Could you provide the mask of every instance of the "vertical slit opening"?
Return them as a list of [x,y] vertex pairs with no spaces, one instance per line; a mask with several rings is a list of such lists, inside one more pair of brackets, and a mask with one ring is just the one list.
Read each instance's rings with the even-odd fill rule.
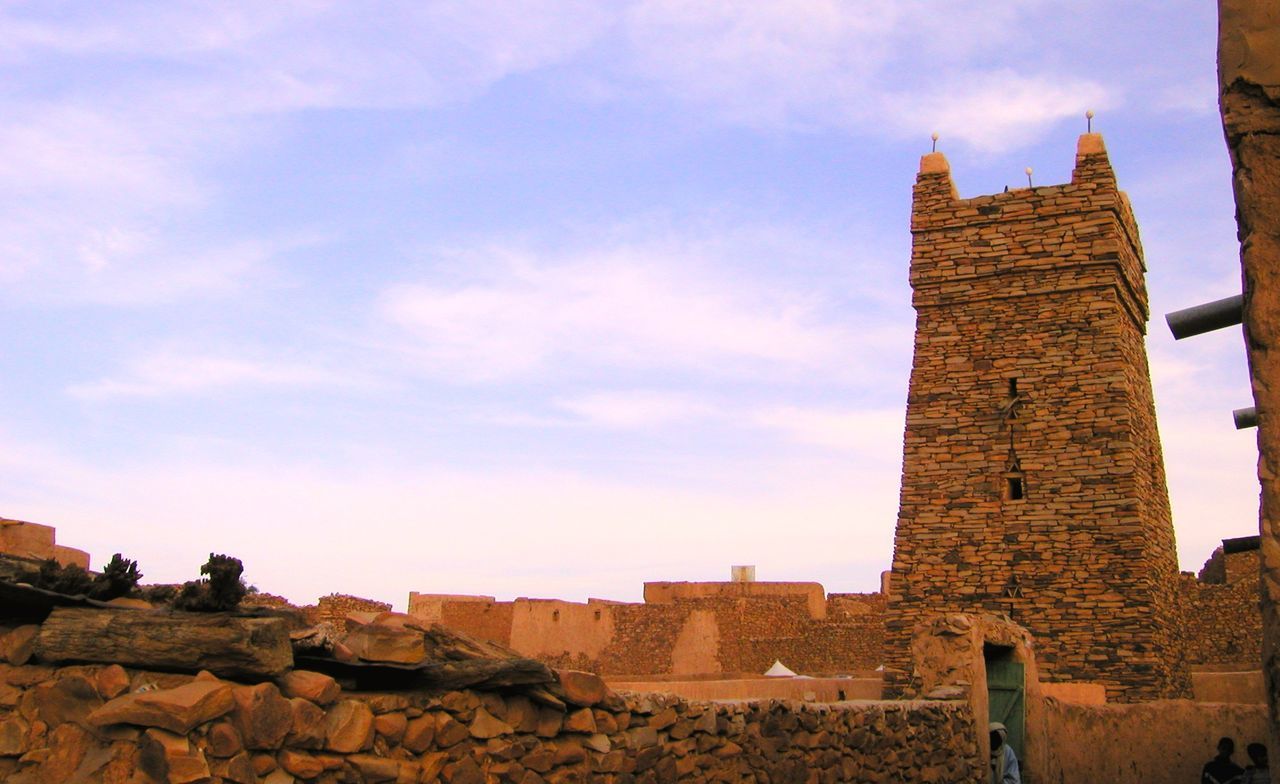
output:
[[1007,486],[1007,496],[1009,500],[1022,500],[1024,497],[1025,489],[1022,476],[1006,476]]

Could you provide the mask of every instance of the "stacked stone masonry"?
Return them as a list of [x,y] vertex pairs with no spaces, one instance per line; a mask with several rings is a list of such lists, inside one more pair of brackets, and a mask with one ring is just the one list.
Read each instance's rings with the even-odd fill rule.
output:
[[885,598],[880,594],[832,594],[826,597],[817,583],[647,583],[645,604],[591,600],[585,604],[553,600],[519,599],[513,602],[495,602],[491,597],[468,597],[410,594],[409,614],[502,644],[556,666],[588,670],[608,675],[762,673],[778,659],[794,670],[809,674],[846,674],[873,669],[882,661]]
[[343,594],[336,593],[320,597],[316,605],[301,608],[307,621],[313,624],[325,622],[333,624],[340,629],[346,628],[346,619],[349,614],[355,612],[381,613],[392,609],[389,603]]
[[[417,617],[511,647],[556,666],[590,670],[613,676],[760,674],[777,659],[803,674],[848,674],[871,671],[893,655],[885,649],[884,632],[887,598],[884,594],[825,594],[821,616],[815,619],[813,598],[803,593],[716,598],[713,589],[733,583],[696,583],[695,598],[664,596],[662,592],[646,591],[647,598],[661,603],[634,604],[593,600],[586,603],[525,599],[502,603],[489,596],[411,594],[410,610]],[[1178,602],[1188,665],[1235,670],[1257,669],[1261,643],[1256,548],[1224,555],[1219,547],[1199,577],[1183,572],[1178,580]]]
[[904,443],[903,478],[885,643],[891,692],[908,677],[910,633],[921,620],[940,612],[989,611],[1006,613],[1033,632],[1046,680],[1103,682],[1112,701],[1188,695],[1189,679],[1176,627],[1180,616],[1174,540],[1143,339],[1147,314],[1141,247],[1127,198],[1119,191],[1099,135],[1081,136],[1072,183],[960,200],[942,154],[925,155],[914,191],[911,280],[917,325]]
[[1219,36],[1218,55],[1219,103],[1226,141],[1232,164],[1244,295],[1243,322],[1253,395],[1258,414],[1259,477],[1261,485],[1260,526],[1262,572],[1263,664],[1272,719],[1272,749],[1280,744],[1280,480],[1280,338],[1280,56],[1280,17],[1273,2],[1265,0],[1219,0]]
[[875,782],[888,781],[957,782],[978,780],[980,768],[972,741],[973,718],[967,704],[959,702],[863,703],[821,705],[776,701],[728,704],[688,702],[660,695],[608,695],[601,704],[558,709],[540,706],[523,696],[474,691],[373,693],[344,692],[329,676],[295,670],[275,683],[239,684],[204,675],[194,677],[124,669],[117,665],[64,667],[0,665],[0,779],[15,784],[70,781],[271,784],[291,782],[444,782],[448,784],[605,782]]
[[1198,579],[1186,572],[1182,576],[1181,591],[1183,607],[1182,633],[1186,641],[1187,663],[1205,669],[1228,670],[1256,670],[1260,667],[1262,633],[1259,609],[1259,563],[1256,537],[1252,537],[1251,547],[1230,552],[1219,546],[1206,563]]

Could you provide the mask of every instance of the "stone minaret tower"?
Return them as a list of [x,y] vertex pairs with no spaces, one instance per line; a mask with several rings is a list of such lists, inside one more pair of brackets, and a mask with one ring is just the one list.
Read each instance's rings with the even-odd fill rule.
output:
[[1109,700],[1128,701],[1188,695],[1189,680],[1178,638],[1174,538],[1144,343],[1148,312],[1142,251],[1127,196],[1119,191],[1100,135],[1080,136],[1071,184],[1029,188],[960,200],[941,152],[924,155],[914,190],[910,279],[917,322],[906,422],[902,487],[893,561],[886,643],[889,693],[900,693],[910,675],[909,644],[914,625],[941,611],[1005,612],[1034,635],[1041,674],[1045,680],[1106,683]]

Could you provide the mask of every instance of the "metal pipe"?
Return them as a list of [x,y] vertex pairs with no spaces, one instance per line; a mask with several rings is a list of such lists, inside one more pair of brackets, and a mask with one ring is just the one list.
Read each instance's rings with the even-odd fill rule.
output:
[[1246,429],[1256,427],[1258,424],[1256,407],[1239,408],[1233,411],[1233,417],[1236,429]]
[[1237,295],[1227,298],[1168,313],[1165,318],[1175,339],[1180,339],[1239,324],[1242,320],[1243,295]]

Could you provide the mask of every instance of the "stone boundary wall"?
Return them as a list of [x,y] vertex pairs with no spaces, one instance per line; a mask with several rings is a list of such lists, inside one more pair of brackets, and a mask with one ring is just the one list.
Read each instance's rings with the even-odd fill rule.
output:
[[819,613],[814,598],[823,594],[818,583],[645,583],[647,603],[621,603],[593,599],[585,603],[523,598],[501,603],[489,597],[464,597],[410,593],[409,614],[504,645],[562,668],[581,669],[611,675],[693,674],[731,672],[763,673],[776,659],[803,674],[848,674],[877,667],[883,659],[885,599],[883,594],[832,594],[824,600]]
[[1218,737],[1232,736],[1237,747],[1236,762],[1245,765],[1244,748],[1249,742],[1266,742],[1269,733],[1266,706],[1168,700],[1126,705],[1078,705],[1045,698],[1027,718],[1031,741],[1044,751],[1035,773],[1037,782],[1107,782],[1111,784],[1147,784],[1151,782],[1198,782],[1202,765],[1214,755]]
[[343,692],[331,677],[295,670],[275,683],[237,684],[207,675],[172,675],[100,665],[57,668],[0,664],[0,779],[13,784],[72,781],[270,784],[293,782],[443,782],[447,784],[604,782],[769,782],[775,784],[839,781],[975,782],[981,780],[981,762],[973,742],[973,717],[967,703],[934,701],[807,704],[788,701],[701,704],[658,695],[610,694],[594,707],[571,707],[566,711],[537,705],[525,696],[470,691],[371,693]]
[[814,582],[683,582],[656,581],[644,583],[643,597],[646,604],[667,604],[684,599],[779,597],[804,596],[811,617],[817,619],[826,618],[827,601],[822,584]]
[[340,629],[346,629],[346,617],[353,612],[366,612],[379,613],[391,610],[391,604],[349,595],[333,593],[319,598],[316,605],[301,608],[308,623],[315,624],[323,622],[331,623]]
[[1266,690],[1263,675],[1260,669],[1245,671],[1193,671],[1191,675],[1193,684],[1193,697],[1198,702],[1252,704],[1266,704]]
[[1179,631],[1186,641],[1188,663],[1193,666],[1255,670],[1262,666],[1262,622],[1259,608],[1260,590],[1258,553],[1257,549],[1223,555],[1222,548],[1218,548],[1206,563],[1199,580],[1189,573],[1182,573],[1179,585],[1184,618]]
[[836,702],[848,700],[880,700],[883,684],[881,677],[839,678],[765,677],[757,676],[745,678],[724,678],[691,680],[629,681],[609,679],[609,686],[617,690],[668,694],[691,700],[740,700],[787,699],[808,702]]

